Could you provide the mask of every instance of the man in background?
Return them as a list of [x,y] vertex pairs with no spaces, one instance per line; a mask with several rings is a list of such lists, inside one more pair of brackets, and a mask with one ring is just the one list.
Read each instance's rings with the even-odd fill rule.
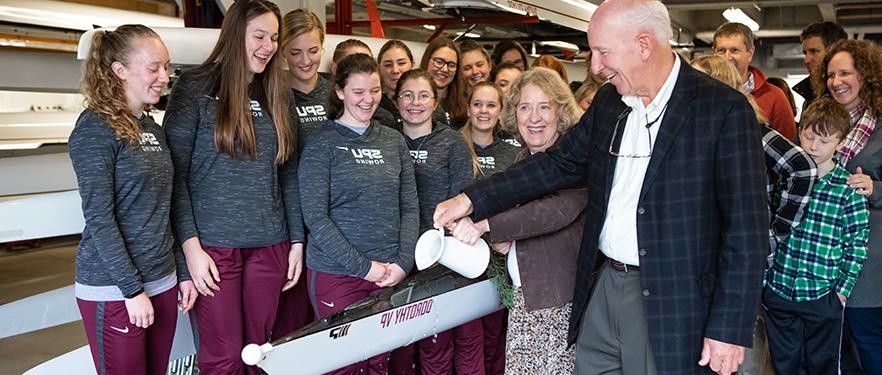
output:
[[796,133],[795,116],[784,93],[781,89],[766,82],[766,75],[758,68],[750,65],[755,51],[754,36],[751,30],[745,25],[738,23],[730,22],[722,25],[715,31],[713,48],[716,54],[723,56],[735,64],[745,84],[745,91],[752,94],[768,120],[770,126],[791,141],[795,141]]
[[807,108],[815,99],[815,95],[811,83],[812,79],[815,75],[824,73],[816,71],[817,67],[822,60],[827,49],[836,42],[842,40],[846,40],[848,36],[842,27],[835,23],[831,22],[810,23],[802,32],[800,38],[804,55],[804,64],[810,75],[794,86],[792,90],[804,98],[802,109]]

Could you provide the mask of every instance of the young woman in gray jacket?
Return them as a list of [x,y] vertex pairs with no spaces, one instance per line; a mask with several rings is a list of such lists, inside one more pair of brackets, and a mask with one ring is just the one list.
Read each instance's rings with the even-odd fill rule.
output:
[[87,107],[81,114],[69,139],[70,156],[76,173],[86,226],[76,253],[76,277],[75,292],[97,373],[165,374],[176,326],[179,287],[183,312],[192,308],[197,295],[180,248],[174,242],[170,220],[172,162],[162,129],[144,111],[147,105],[157,103],[168,80],[169,57],[166,47],[154,31],[142,25],[123,25],[112,31],[100,31],[94,34],[89,55],[84,65],[83,90]]

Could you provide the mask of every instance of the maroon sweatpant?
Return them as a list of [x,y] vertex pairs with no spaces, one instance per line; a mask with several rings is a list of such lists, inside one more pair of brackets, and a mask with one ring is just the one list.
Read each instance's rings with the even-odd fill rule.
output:
[[484,346],[484,335],[482,318],[474,320],[440,333],[435,337],[427,337],[419,342],[422,375],[451,374],[451,367],[455,368],[458,375],[485,375]]
[[[190,317],[198,350],[197,357],[200,375],[227,374],[242,374],[245,366],[241,359],[241,350],[246,344],[253,343],[261,344],[269,342],[277,311],[282,286],[286,278],[288,253],[291,245],[287,241],[270,246],[254,248],[227,248],[204,246],[206,253],[213,259],[220,275],[219,291],[215,291],[213,296],[199,296]],[[259,374],[258,367],[248,366],[247,373]]]
[[504,374],[505,362],[505,347],[507,327],[507,309],[502,309],[481,318],[483,324],[484,334],[484,357],[486,366],[485,369],[486,374],[499,375]]
[[390,354],[389,368],[388,375],[413,375],[417,374],[416,367],[417,361],[418,361],[415,348],[416,343],[412,343],[412,344],[394,349]]
[[[347,307],[382,290],[373,283],[357,277],[342,275],[334,275],[308,269],[307,274],[309,281],[309,294],[317,319],[322,319],[333,313],[343,310]],[[387,352],[370,358],[367,360],[350,365],[328,373],[329,374],[358,374],[362,375],[377,374],[386,374],[388,370],[388,364],[391,353]]]
[[314,313],[309,299],[307,278],[304,266],[304,272],[301,272],[300,278],[298,282],[294,287],[282,293],[275,322],[272,332],[272,339],[275,340],[295,331],[314,321]]
[[154,313],[154,323],[145,329],[130,323],[128,312],[123,301],[88,301],[77,298],[77,304],[81,313],[92,357],[98,374],[153,375],[162,375],[166,374],[176,326],[178,288],[177,286],[150,298]]

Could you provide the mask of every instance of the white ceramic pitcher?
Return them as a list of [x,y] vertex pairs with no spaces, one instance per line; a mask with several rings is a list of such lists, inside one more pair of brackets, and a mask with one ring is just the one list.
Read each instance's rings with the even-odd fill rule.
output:
[[483,274],[489,264],[490,252],[489,247],[485,241],[479,238],[473,246],[460,241],[453,237],[445,237],[443,228],[436,230],[432,229],[425,232],[421,235],[416,245],[415,254],[415,260],[418,270],[424,270],[437,262],[467,278],[475,278]]

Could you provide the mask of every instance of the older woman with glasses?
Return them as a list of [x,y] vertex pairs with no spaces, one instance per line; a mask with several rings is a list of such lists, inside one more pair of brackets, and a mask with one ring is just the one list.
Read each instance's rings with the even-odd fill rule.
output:
[[[567,348],[566,334],[571,308],[571,300],[575,282],[575,267],[581,239],[587,195],[584,187],[576,186],[543,197],[476,223],[466,217],[455,223],[452,234],[459,239],[473,244],[482,233],[488,232],[493,249],[507,256],[507,266],[513,286],[513,301],[509,311],[505,373],[573,373],[574,351]],[[543,152],[556,143],[560,138],[582,114],[567,85],[556,72],[546,68],[538,67],[529,70],[516,79],[507,95],[506,105],[503,109],[502,121],[508,128],[516,128],[527,145],[521,153],[519,159]]]
[[456,129],[461,128],[467,116],[464,84],[460,77],[459,69],[460,51],[455,42],[447,38],[438,38],[429,44],[424,53],[420,64],[420,68],[429,72],[438,91],[438,105],[433,116],[434,120]]

